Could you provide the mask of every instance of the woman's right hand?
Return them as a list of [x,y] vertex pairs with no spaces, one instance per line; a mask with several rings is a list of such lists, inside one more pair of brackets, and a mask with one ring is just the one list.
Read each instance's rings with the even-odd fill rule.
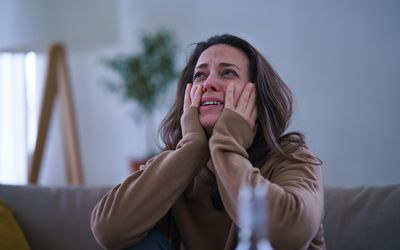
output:
[[197,84],[193,85],[191,82],[186,85],[183,108],[183,113],[181,117],[182,136],[189,135],[187,134],[194,133],[200,135],[204,138],[206,138],[205,132],[199,121],[199,110],[200,102],[202,94],[202,85]]
[[191,107],[196,107],[198,108],[200,104],[200,101],[202,93],[202,86],[197,84],[193,86],[193,84],[192,83],[188,83],[186,86],[185,94],[184,99],[184,105],[183,110],[184,112]]

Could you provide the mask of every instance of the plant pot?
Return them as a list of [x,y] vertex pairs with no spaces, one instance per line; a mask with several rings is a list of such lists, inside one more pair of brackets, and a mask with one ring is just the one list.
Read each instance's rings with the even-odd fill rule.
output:
[[148,160],[148,158],[144,159],[136,159],[130,160],[130,169],[132,173],[137,171],[139,170],[141,165],[145,164]]

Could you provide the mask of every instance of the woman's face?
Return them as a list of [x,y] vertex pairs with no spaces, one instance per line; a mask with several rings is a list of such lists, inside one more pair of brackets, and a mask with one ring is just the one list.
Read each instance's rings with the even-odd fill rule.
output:
[[249,70],[249,60],[244,52],[232,46],[224,44],[218,44],[210,47],[203,51],[198,60],[194,70],[193,85],[198,85],[202,86],[203,92],[201,99],[199,110],[199,117],[201,125],[207,129],[212,129],[217,121],[224,107],[225,92],[228,85],[233,83],[234,87],[234,100],[236,104],[245,85],[250,81]]

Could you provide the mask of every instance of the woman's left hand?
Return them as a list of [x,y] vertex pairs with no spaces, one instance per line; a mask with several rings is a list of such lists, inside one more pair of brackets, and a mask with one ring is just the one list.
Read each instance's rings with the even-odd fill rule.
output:
[[229,109],[237,113],[248,122],[252,131],[254,131],[257,117],[256,96],[255,85],[252,83],[248,83],[243,90],[235,106],[234,93],[234,88],[233,84],[228,85],[225,94],[225,108]]

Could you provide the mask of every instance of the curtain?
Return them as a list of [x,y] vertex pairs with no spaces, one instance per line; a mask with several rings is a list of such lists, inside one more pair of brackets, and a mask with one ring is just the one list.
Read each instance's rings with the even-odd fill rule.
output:
[[36,54],[31,52],[26,54],[20,53],[0,53],[0,183],[9,184],[26,184],[29,162],[29,156],[33,151],[36,140],[38,113],[40,102],[40,95],[42,86],[38,72],[38,69],[42,70],[44,63],[43,58],[38,58]]

